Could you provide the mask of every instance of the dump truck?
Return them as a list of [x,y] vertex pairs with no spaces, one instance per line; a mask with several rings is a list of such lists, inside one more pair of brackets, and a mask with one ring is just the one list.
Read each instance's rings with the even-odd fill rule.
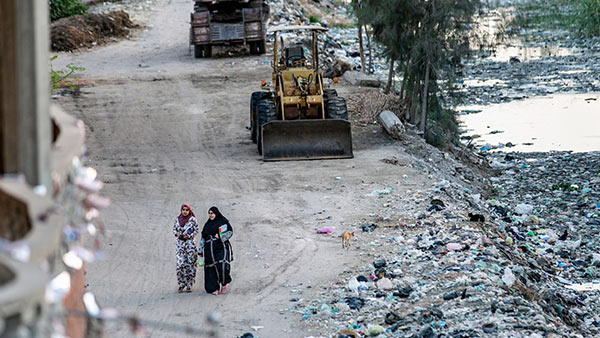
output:
[[[319,64],[318,49],[318,36],[328,29],[322,27],[297,25],[273,28],[270,32],[274,35],[273,40],[272,83],[262,82],[262,90],[252,93],[250,100],[250,137],[257,145],[258,153],[262,155],[264,161],[313,159],[353,158],[351,129],[345,99],[337,95],[336,89],[325,87],[325,80]],[[300,39],[300,41],[310,41],[310,51],[306,51],[302,42],[290,42],[286,44],[283,37],[286,33],[295,36],[308,34],[309,38]]]
[[213,47],[222,46],[244,45],[248,47],[250,54],[257,55],[265,53],[266,45],[266,23],[269,16],[269,6],[266,0],[194,0],[194,10],[191,14],[189,38],[190,46],[194,46],[194,56],[199,59],[212,56]]

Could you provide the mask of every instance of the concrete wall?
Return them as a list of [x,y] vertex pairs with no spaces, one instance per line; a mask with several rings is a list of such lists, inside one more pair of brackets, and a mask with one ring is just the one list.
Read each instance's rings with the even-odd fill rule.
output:
[[[52,318],[66,310],[86,311],[83,302],[85,268],[77,270],[67,268],[61,259],[68,249],[63,234],[63,229],[70,216],[65,210],[69,210],[73,213],[82,214],[81,195],[68,178],[72,173],[72,158],[81,155],[83,139],[80,122],[53,106],[53,116],[61,132],[51,149],[52,169],[56,181],[58,194],[41,196],[33,192],[32,186],[17,176],[0,178],[0,196],[12,206],[13,224],[0,214],[0,221],[3,221],[5,233],[0,235],[3,239],[20,240],[22,245],[30,249],[29,257],[25,262],[5,251],[0,254],[0,272],[8,270],[7,276],[14,274],[13,278],[0,278],[0,317],[4,319],[6,324],[4,331],[0,331],[0,337],[11,337],[21,331],[32,337],[48,337],[53,328]],[[65,271],[70,273],[71,287],[62,303],[52,305],[46,302],[45,292],[48,281]],[[70,337],[85,337],[86,319],[80,316],[64,317],[65,334]],[[28,221],[29,229],[23,229],[24,220]],[[61,208],[55,207],[60,200]]]
[[[62,231],[74,214],[83,215],[80,191],[73,184],[73,159],[80,156],[83,143],[83,124],[55,107],[49,107],[49,17],[47,0],[0,0],[0,325],[0,337],[50,337],[54,333],[76,338],[85,336],[89,329],[83,301],[85,266],[75,269],[64,264],[63,255],[70,249]],[[57,276],[67,276],[70,286],[66,294],[58,294],[55,301],[48,301],[46,289]],[[46,194],[35,194],[33,188],[38,185],[46,186]],[[62,315],[75,310],[81,315]],[[58,130],[57,139],[52,138],[54,130]]]
[[17,165],[18,161],[16,149],[18,149],[17,136],[17,103],[16,86],[16,39],[15,2],[12,0],[0,0],[0,52],[0,89],[0,174],[7,173],[13,173],[18,171]]
[[50,155],[51,127],[49,113],[49,48],[49,21],[48,2],[36,0],[0,0],[0,68],[1,79],[0,84],[0,173],[23,173],[30,184],[50,186]]

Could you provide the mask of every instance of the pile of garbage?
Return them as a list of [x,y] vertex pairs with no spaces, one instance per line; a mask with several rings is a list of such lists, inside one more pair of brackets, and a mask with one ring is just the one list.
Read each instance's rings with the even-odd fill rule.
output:
[[583,93],[600,91],[600,81],[595,71],[600,65],[598,48],[600,47],[600,42],[593,49],[578,51],[572,49],[573,55],[556,55],[523,61],[516,57],[501,61],[479,60],[473,60],[468,63],[458,72],[459,78],[460,93],[463,94],[462,103],[468,105],[479,104],[500,103],[523,99],[530,97],[550,95],[567,92],[574,92]]
[[[347,6],[342,5],[338,2],[324,0],[317,2],[312,1],[294,0],[287,1],[281,0],[270,0],[271,16],[270,27],[293,25],[319,25],[329,29],[321,40],[319,46],[321,53],[325,56],[322,61],[325,66],[324,76],[329,77],[339,77],[349,70],[360,70],[361,66],[359,49],[358,32],[355,21]],[[385,59],[377,51],[381,49],[373,46],[373,68],[376,74],[387,71]],[[366,45],[366,36],[363,36],[365,44],[364,50],[367,60],[369,56],[369,51]]]
[[520,13],[514,8],[523,6],[523,2],[519,5],[515,3],[503,1],[488,9],[483,16],[479,29],[483,31],[480,37],[479,48],[473,48],[470,57],[462,60],[461,68],[456,72],[458,90],[462,97],[460,102],[451,97],[448,98],[451,104],[475,105],[508,102],[538,96],[544,96],[567,92],[575,92],[582,93],[600,91],[600,81],[596,73],[600,63],[600,38],[578,36],[557,24],[550,30],[538,27],[534,24],[528,27],[515,27],[511,20],[516,16],[522,15],[534,17],[549,9],[541,7],[537,10],[531,8],[525,11],[533,13]]
[[323,288],[317,299],[295,299],[289,310],[298,314],[303,322],[322,334],[333,337],[393,336],[412,337],[592,337],[600,335],[600,281],[598,275],[600,262],[600,153],[495,154],[491,165],[503,169],[503,174],[492,179],[495,195],[485,198],[457,182],[441,180],[425,190],[410,191],[411,195],[398,196],[392,189],[378,189],[368,197],[380,199],[385,208],[374,214],[371,220],[349,225],[357,235],[357,242],[348,252],[372,263],[355,270],[346,271],[333,285]]
[[557,280],[563,284],[586,283],[598,278],[598,270],[600,263],[600,152],[583,153],[557,152],[548,153],[490,153],[492,167],[502,168],[502,176],[491,178],[496,196],[488,201],[488,206],[500,221],[498,229],[507,234],[506,243],[519,248],[522,253],[547,261],[556,272]]
[[144,1],[136,0],[82,0],[81,2],[85,3],[88,7],[88,13],[103,14],[116,11],[124,11],[129,14],[132,21],[143,26],[145,22],[148,22],[151,14],[156,11],[157,8],[164,5],[169,1],[165,0],[142,0]]

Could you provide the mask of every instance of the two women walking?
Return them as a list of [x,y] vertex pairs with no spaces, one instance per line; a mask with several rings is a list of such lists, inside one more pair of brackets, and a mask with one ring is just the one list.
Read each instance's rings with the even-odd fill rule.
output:
[[233,253],[229,240],[233,234],[233,230],[229,222],[216,207],[211,207],[208,212],[208,218],[202,230],[198,250],[195,244],[194,239],[198,232],[199,226],[189,204],[184,204],[181,208],[181,212],[174,224],[173,232],[177,239],[177,279],[179,287],[179,292],[190,292],[195,280],[196,272],[196,263],[199,255],[204,257],[204,271],[205,289],[207,293],[218,294],[227,292],[228,284],[232,281],[230,273],[230,263],[233,259]]

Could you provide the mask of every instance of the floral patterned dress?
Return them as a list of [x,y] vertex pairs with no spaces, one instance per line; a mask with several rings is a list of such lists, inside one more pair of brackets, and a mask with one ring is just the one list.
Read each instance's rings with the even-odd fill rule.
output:
[[197,249],[194,242],[194,238],[198,232],[199,227],[195,217],[191,216],[185,225],[181,225],[177,219],[175,220],[173,228],[173,233],[177,239],[176,248],[177,246],[176,257],[177,265],[176,269],[177,273],[177,279],[180,290],[184,288],[190,290],[194,283],[196,275],[197,253]]

